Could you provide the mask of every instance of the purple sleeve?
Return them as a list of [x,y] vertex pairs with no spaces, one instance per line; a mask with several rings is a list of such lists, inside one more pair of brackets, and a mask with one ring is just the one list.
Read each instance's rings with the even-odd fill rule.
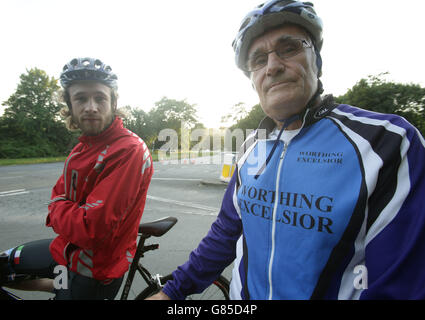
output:
[[398,185],[403,186],[393,199],[399,203],[399,208],[395,215],[386,221],[385,213],[379,222],[382,226],[379,232],[367,243],[365,251],[365,259],[368,275],[368,288],[360,295],[360,299],[425,299],[425,251],[425,142],[416,129],[411,127],[406,129],[405,141],[409,143],[406,152],[402,153],[400,168],[404,166],[403,171],[399,171],[397,178]]
[[184,299],[187,295],[201,292],[213,282],[223,271],[226,267],[232,263],[236,256],[236,243],[240,236],[242,231],[242,223],[233,203],[237,173],[235,172],[229,184],[222,203],[221,209],[216,220],[212,225],[208,233],[202,240],[196,249],[192,251],[187,262],[177,268],[173,273],[174,281],[168,281],[163,289],[164,293],[168,295],[171,299],[178,300]]

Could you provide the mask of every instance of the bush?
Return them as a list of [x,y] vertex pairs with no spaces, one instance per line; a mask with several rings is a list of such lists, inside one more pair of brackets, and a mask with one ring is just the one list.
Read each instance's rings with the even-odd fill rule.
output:
[[56,150],[53,145],[46,143],[30,144],[26,144],[21,141],[19,141],[12,139],[7,140],[0,140],[0,158],[14,159],[21,158],[51,157],[64,155]]

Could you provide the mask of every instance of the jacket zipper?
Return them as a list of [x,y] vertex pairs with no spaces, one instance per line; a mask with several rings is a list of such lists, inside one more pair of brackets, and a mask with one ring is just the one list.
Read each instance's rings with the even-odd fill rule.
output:
[[[272,246],[271,257],[270,257],[268,274],[269,278],[269,295],[268,300],[272,300],[273,295],[272,276],[272,269],[275,251],[275,241],[276,219],[276,214],[278,205],[279,197],[279,192],[280,176],[281,170],[285,156],[286,156],[287,150],[289,143],[284,142],[284,145],[282,153],[280,157],[277,176],[276,183],[275,203],[272,216]],[[308,108],[304,115],[302,124],[300,128],[303,129],[306,121],[306,118],[310,111]]]
[[74,170],[72,170],[72,173],[70,189],[70,200],[75,201],[76,201],[77,186],[78,176],[78,171]]
[[284,142],[284,145],[282,153],[280,157],[280,158],[277,175],[276,184],[275,203],[272,216],[272,244],[271,257],[270,257],[268,274],[269,278],[269,295],[268,299],[271,300],[273,295],[272,278],[272,269],[274,257],[275,247],[275,240],[276,218],[276,214],[278,205],[279,197],[279,186],[280,182],[281,170],[288,146],[288,143]]
[[[77,153],[72,154],[68,159],[65,164],[64,169],[63,176],[64,174],[64,179],[65,195],[68,199],[72,199],[72,185],[69,186],[71,190],[69,190],[69,195],[67,190],[68,186],[67,181],[67,176],[68,166],[70,161],[75,155],[79,154],[79,152],[75,152]],[[72,175],[71,177],[71,181],[73,179]],[[71,182],[72,184],[72,181]]]

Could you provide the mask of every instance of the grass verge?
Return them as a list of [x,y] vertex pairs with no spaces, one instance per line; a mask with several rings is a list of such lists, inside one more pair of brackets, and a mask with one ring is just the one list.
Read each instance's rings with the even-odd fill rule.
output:
[[66,157],[46,157],[42,158],[31,158],[11,159],[0,159],[0,166],[17,165],[32,164],[47,163],[60,162],[64,162],[66,159]]
[[[16,165],[35,164],[43,163],[64,162],[67,157],[55,157],[33,158],[9,159],[0,159],[0,166]],[[196,152],[173,152],[171,153],[166,153],[167,159],[178,159],[191,158],[200,156],[204,156],[206,155]],[[157,150],[152,153],[152,157],[153,161],[158,161],[159,156]],[[210,151],[209,155],[213,155],[214,153]]]

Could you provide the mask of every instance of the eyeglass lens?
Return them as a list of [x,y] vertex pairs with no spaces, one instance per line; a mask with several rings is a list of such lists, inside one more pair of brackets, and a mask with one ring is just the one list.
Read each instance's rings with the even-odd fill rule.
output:
[[296,55],[302,50],[303,46],[303,40],[297,39],[284,39],[286,40],[279,41],[274,50],[267,52],[256,52],[253,56],[248,59],[247,66],[247,71],[254,71],[258,70],[262,68],[266,65],[268,61],[268,57],[270,53],[275,52],[280,59],[286,59]]

